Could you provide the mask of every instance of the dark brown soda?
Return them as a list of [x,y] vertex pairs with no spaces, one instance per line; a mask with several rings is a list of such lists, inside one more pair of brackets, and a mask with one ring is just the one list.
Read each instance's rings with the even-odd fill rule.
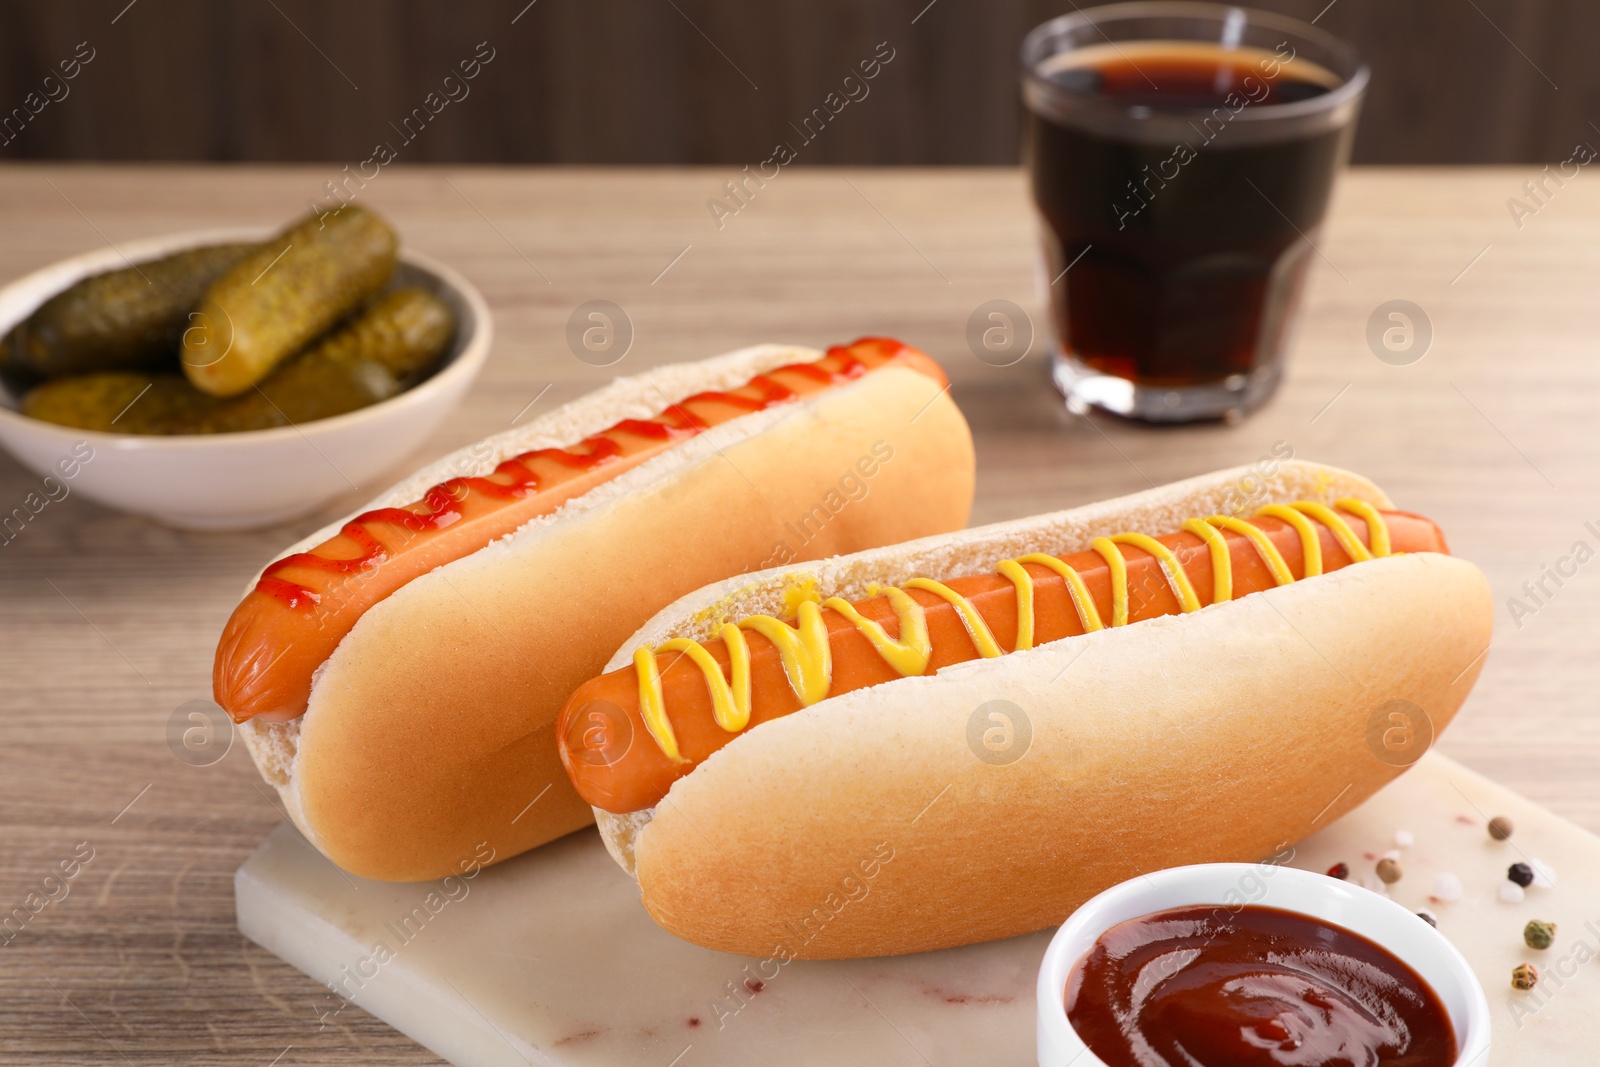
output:
[[1166,112],[1183,108],[1185,133],[1171,143],[1142,143],[1079,129],[1029,110],[1024,144],[1036,203],[1046,223],[1045,257],[1063,350],[1095,370],[1148,386],[1172,388],[1223,381],[1256,370],[1281,352],[1283,336],[1293,316],[1348,133],[1338,129],[1265,142],[1238,128],[1244,117],[1231,109],[1260,110],[1319,96],[1337,85],[1322,69],[1259,49],[1227,50],[1185,43],[1162,52],[1159,45],[1097,49],[1094,62],[1039,73],[1063,87],[1127,107]]

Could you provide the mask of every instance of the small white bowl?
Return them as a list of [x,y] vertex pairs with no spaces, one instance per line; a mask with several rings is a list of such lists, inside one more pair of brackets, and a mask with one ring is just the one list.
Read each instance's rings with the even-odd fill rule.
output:
[[1063,999],[1071,970],[1108,928],[1165,909],[1205,905],[1261,905],[1304,914],[1358,933],[1381,945],[1417,972],[1438,993],[1454,1028],[1459,1051],[1456,1067],[1483,1067],[1490,1047],[1490,1014],[1485,994],[1467,960],[1436,928],[1387,897],[1322,874],[1263,864],[1220,863],[1171,868],[1130,880],[1106,890],[1080,907],[1055,934],[1043,959],[1038,985],[1038,1061],[1041,1067],[1106,1067],[1103,1061],[1089,1051],[1069,1022]]
[[[421,254],[402,247],[396,280],[431,290],[454,309],[458,320],[455,342],[437,371],[418,385],[388,400],[343,415],[267,430],[188,436],[124,435],[79,430],[27,418],[17,410],[18,400],[0,387],[0,442],[24,465],[57,483],[40,489],[41,497],[67,491],[177,527],[218,530],[265,526],[306,514],[344,493],[379,489],[367,483],[421,446],[459,401],[486,361],[492,338],[492,319],[481,293],[456,271]],[[173,234],[82,254],[30,273],[0,288],[0,337],[52,296],[85,277],[202,244],[267,238],[273,230],[217,230]],[[92,460],[78,463],[71,479],[63,476],[91,448]]]

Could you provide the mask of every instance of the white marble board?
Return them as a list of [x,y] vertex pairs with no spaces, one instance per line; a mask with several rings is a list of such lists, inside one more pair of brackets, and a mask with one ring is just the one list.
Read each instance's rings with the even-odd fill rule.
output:
[[[917,956],[842,962],[790,962],[764,980],[755,961],[700,949],[662,932],[645,916],[633,881],[616,867],[591,829],[483,871],[469,883],[388,884],[353,878],[335,868],[286,823],[273,833],[235,875],[239,929],[256,942],[330,988],[318,1010],[330,1022],[340,1013],[367,1010],[460,1067],[640,1065],[678,1067],[763,1063],[1020,1067],[1034,1063],[1034,981],[1050,932]],[[1378,796],[1299,846],[1291,865],[1320,871],[1343,860],[1359,875],[1407,829],[1416,842],[1401,852],[1405,875],[1390,894],[1409,908],[1427,907],[1475,967],[1491,1003],[1495,1038],[1491,1067],[1592,1065],[1600,1018],[1600,964],[1587,963],[1600,949],[1600,839],[1442,756],[1430,754]],[[1531,889],[1519,905],[1496,898],[1509,863],[1538,857],[1556,868],[1556,887]],[[1558,942],[1544,953],[1525,948],[1520,931],[1534,917],[1558,922]],[[1427,898],[1440,871],[1457,873],[1467,892],[1458,903],[1430,903]],[[1537,963],[1546,978],[1532,994],[1511,990],[1510,970],[1524,960]],[[1497,813],[1511,817],[1518,827],[1510,842],[1492,842],[1483,824]]]

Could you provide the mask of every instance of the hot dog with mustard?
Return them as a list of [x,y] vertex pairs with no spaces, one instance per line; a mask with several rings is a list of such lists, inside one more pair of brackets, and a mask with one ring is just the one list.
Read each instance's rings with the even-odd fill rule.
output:
[[[1444,533],[1430,520],[1397,509],[1373,484],[1347,472],[1290,462],[1276,472],[1271,499],[1246,514],[1218,513],[1242,472],[1225,472],[1100,505],[755,576],[731,592],[722,587],[683,599],[659,615],[566,702],[557,726],[563,761],[579,794],[595,806],[608,846],[639,879],[646,907],[670,931],[718,950],[767,956],[831,871],[883,843],[910,862],[888,862],[867,900],[850,905],[796,955],[849,956],[919,951],[1023,932],[1057,922],[1094,891],[1144,870],[1185,862],[1260,858],[1359,802],[1409,763],[1382,749],[1388,705],[1425,719],[1430,736],[1449,722],[1481,664],[1491,620],[1486,583],[1474,566],[1450,557]],[[1029,738],[1015,759],[990,760],[979,742],[994,725]]]

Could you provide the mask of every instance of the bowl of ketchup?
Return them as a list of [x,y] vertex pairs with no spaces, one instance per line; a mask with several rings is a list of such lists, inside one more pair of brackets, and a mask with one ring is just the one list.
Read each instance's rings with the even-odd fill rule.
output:
[[1174,868],[1141,876],[1107,890],[1078,908],[1054,936],[1044,958],[1038,985],[1038,1054],[1041,1067],[1408,1067],[1482,1067],[1491,1044],[1487,997],[1464,957],[1437,929],[1387,897],[1324,875],[1266,864],[1229,863]]

